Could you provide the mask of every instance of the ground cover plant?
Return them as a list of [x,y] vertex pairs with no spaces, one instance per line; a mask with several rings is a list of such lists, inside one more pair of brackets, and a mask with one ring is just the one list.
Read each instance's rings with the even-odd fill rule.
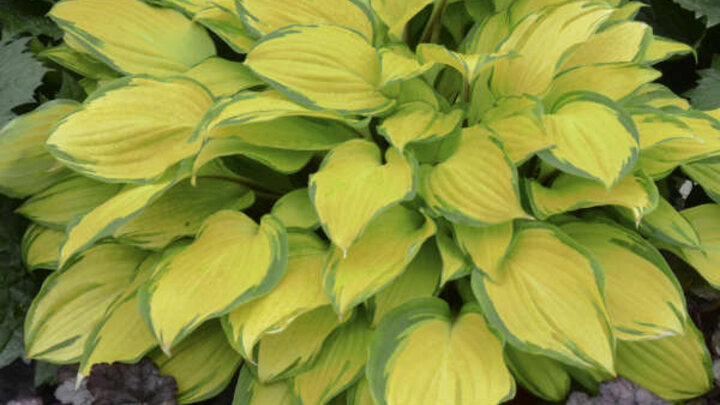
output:
[[[21,247],[26,268],[52,270],[25,318],[24,337],[27,357],[57,364],[80,363],[79,373],[87,376],[94,364],[150,358],[177,381],[178,403],[198,402],[219,393],[238,372],[235,403],[466,404],[500,403],[513,398],[517,383],[545,400],[565,399],[574,380],[592,390],[618,374],[672,402],[701,395],[713,387],[710,355],[688,312],[677,272],[685,265],[712,286],[720,286],[720,164],[720,111],[703,87],[695,108],[661,84],[653,64],[694,51],[691,46],[655,35],[647,24],[633,20],[641,4],[621,1],[343,1],[214,1],[63,0],[49,14],[63,31],[63,44],[40,51],[37,58],[61,65],[80,76],[76,86],[88,97],[59,97],[13,120],[0,131],[0,190],[10,197],[27,199],[16,211],[32,221]],[[704,204],[677,211],[678,172],[710,198]]]

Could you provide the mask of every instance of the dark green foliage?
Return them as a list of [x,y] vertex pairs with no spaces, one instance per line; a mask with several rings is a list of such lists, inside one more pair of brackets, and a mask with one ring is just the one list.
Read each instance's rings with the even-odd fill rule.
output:
[[706,23],[708,27],[713,26],[720,23],[720,3],[716,0],[673,0],[685,9],[693,11],[698,18],[706,18]]
[[711,68],[698,72],[701,77],[696,88],[689,92],[688,94],[692,101],[692,104],[697,108],[703,110],[712,110],[720,107],[720,57],[717,57],[714,62]]
[[14,116],[12,109],[16,106],[34,101],[34,90],[42,83],[42,79],[47,70],[41,63],[34,59],[32,54],[27,51],[27,45],[30,40],[28,37],[16,40],[0,40],[0,126],[4,126]]

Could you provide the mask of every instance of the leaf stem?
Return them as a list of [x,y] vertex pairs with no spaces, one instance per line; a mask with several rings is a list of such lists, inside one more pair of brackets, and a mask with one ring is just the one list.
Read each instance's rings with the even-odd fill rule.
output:
[[436,42],[439,36],[440,31],[441,21],[447,1],[448,0],[436,0],[433,7],[432,12],[428,21],[422,32],[421,36],[420,43],[429,42]]

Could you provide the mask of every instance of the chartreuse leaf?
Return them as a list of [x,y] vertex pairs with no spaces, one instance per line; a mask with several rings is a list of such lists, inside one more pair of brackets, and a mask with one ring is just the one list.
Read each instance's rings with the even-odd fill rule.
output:
[[23,261],[28,271],[39,269],[48,269],[53,270],[57,268],[58,264],[58,258],[60,246],[65,241],[65,232],[46,227],[36,224],[32,224],[28,228],[23,237],[22,244],[22,249]]
[[441,64],[449,66],[461,73],[467,82],[471,84],[487,69],[498,63],[502,59],[515,57],[517,55],[513,51],[487,54],[482,53],[472,54],[466,54],[453,51],[441,45],[433,44],[420,44],[417,49],[418,58],[422,64],[427,65]]
[[193,80],[182,78],[154,79],[142,76],[135,76],[116,80],[94,93],[79,111],[62,120],[50,135],[47,141],[48,148],[61,163],[88,176],[118,182],[145,182],[157,179],[172,165],[199,152],[202,140],[192,136],[197,124],[213,101],[212,97],[205,88]]
[[505,345],[505,358],[508,366],[520,385],[526,388],[535,395],[546,400],[554,402],[559,402],[566,398],[570,390],[571,379],[568,373],[565,369],[562,363],[545,356],[529,353],[518,349],[510,345]]
[[689,45],[676,41],[658,36],[654,36],[646,50],[643,58],[646,63],[654,64],[678,55],[686,55],[694,52],[694,49]]
[[593,35],[586,41],[575,48],[565,59],[562,63],[561,71],[578,66],[585,66],[599,64],[630,62],[636,61],[643,51],[652,40],[652,30],[647,24],[637,21],[623,21],[608,25]]
[[287,269],[283,278],[269,294],[240,306],[223,318],[223,325],[231,345],[249,361],[255,362],[253,350],[256,344],[265,334],[280,332],[299,316],[316,308],[330,304],[322,288],[322,268],[328,251],[325,243],[312,233],[289,233],[288,238],[289,249]]
[[513,51],[517,52],[518,57],[500,60],[495,65],[491,81],[491,87],[495,95],[542,94],[549,86],[555,73],[556,66],[567,51],[590,38],[600,25],[610,14],[612,10],[598,5],[590,5],[584,2],[571,2],[530,15],[517,24],[508,38],[497,51],[501,54]]
[[112,235],[119,227],[141,213],[144,208],[172,186],[173,181],[165,180],[154,184],[138,185],[126,185],[120,192],[91,211],[83,216],[79,217],[68,226],[66,239],[60,250],[59,264],[60,268],[73,256],[102,238]]
[[254,75],[244,64],[227,60],[217,57],[212,57],[198,64],[184,74],[186,76],[196,80],[205,86],[216,98],[230,96],[240,91],[265,84],[261,80]]
[[155,338],[139,312],[137,294],[139,286],[148,279],[162,256],[159,254],[153,254],[145,258],[133,276],[132,280],[125,290],[108,308],[87,338],[80,363],[79,373],[85,376],[88,375],[92,366],[99,363],[111,363],[116,361],[127,362],[135,362],[157,345]]
[[268,404],[279,405],[295,405],[295,400],[290,389],[289,381],[282,381],[266,384],[261,383],[257,379],[251,372],[248,366],[244,365],[240,371],[235,389],[233,401],[232,405],[264,405]]
[[390,143],[402,152],[408,143],[422,141],[427,141],[444,137],[459,128],[463,117],[463,111],[457,108],[448,113],[444,113],[437,110],[432,105],[422,102],[414,102],[401,105],[395,113],[384,119],[382,123],[378,128],[378,132],[388,139]]
[[207,33],[200,27],[175,10],[155,8],[137,0],[68,0],[56,4],[48,15],[77,43],[98,58],[119,71],[130,74],[144,73],[161,76],[181,73],[207,58],[215,54],[213,42]]
[[695,268],[698,272],[704,278],[713,286],[717,288],[720,287],[720,205],[716,204],[705,204],[681,211],[681,215],[688,220],[699,236],[701,245],[699,249],[689,249],[685,248],[681,250],[682,258]]
[[180,253],[161,264],[141,293],[141,309],[152,325],[153,331],[163,350],[167,351],[206,320],[226,314],[240,305],[267,293],[282,279],[287,263],[287,240],[285,230],[272,215],[263,216],[260,226],[240,211],[223,210],[209,217],[203,224],[195,241]]
[[713,386],[712,362],[707,349],[702,335],[692,323],[688,317],[684,335],[667,337],[659,339],[635,342],[618,341],[616,360],[618,373],[656,394],[670,401],[677,401],[699,396],[710,390]]
[[[600,94],[612,100],[617,101],[629,95],[643,85],[653,81],[661,76],[660,72],[649,67],[637,64],[620,63],[592,65],[579,66],[556,75],[549,90],[542,98],[546,106],[553,106],[566,94],[578,91],[587,91]],[[599,80],[599,77],[612,77],[612,82]]]
[[457,241],[460,246],[470,257],[476,269],[482,271],[484,275],[494,280],[499,279],[503,260],[509,252],[513,244],[515,235],[512,221],[505,222],[493,225],[478,227],[461,224],[454,224],[454,228]]
[[156,4],[163,7],[168,7],[183,11],[187,14],[192,15],[200,11],[204,8],[208,6],[210,0],[149,0],[148,3],[152,4]]
[[368,354],[367,347],[373,332],[364,316],[360,314],[355,319],[337,329],[327,340],[314,363],[305,371],[295,376],[292,381],[292,390],[300,405],[321,405],[326,403],[353,383],[361,374],[365,366]]
[[289,98],[311,108],[330,109],[345,113],[372,114],[387,110],[394,102],[386,97],[378,90],[381,79],[379,57],[375,50],[358,31],[333,25],[309,25],[307,26],[292,26],[275,31],[259,40],[249,53],[245,62],[254,72],[263,78]]
[[495,107],[485,112],[482,117],[483,123],[501,140],[509,158],[514,162],[521,162],[527,159],[537,152],[553,146],[552,139],[547,135],[542,123],[542,104],[532,97],[506,97],[497,102]]
[[326,292],[338,314],[344,315],[350,309],[375,294],[401,275],[415,256],[424,242],[436,232],[434,222],[428,217],[400,205],[389,209],[376,217],[369,225],[363,234],[351,248],[346,252],[337,246],[325,264],[323,285]]
[[27,357],[57,363],[68,363],[77,362],[82,354],[85,341],[110,304],[123,293],[134,277],[136,270],[146,254],[136,248],[114,244],[105,244],[86,251],[64,270],[53,273],[45,282],[41,290],[35,298],[26,316],[25,325],[25,345]]
[[524,223],[517,230],[516,242],[504,261],[499,277],[494,281],[475,271],[472,277],[473,290],[492,326],[501,331],[508,341],[520,349],[533,353],[539,353],[582,368],[597,368],[612,373],[614,340],[602,292],[602,271],[598,263],[579,245],[557,229],[545,223]]
[[244,91],[237,94],[225,102],[216,103],[207,114],[212,119],[202,123],[204,131],[207,131],[206,137],[213,137],[212,131],[219,131],[225,127],[236,127],[242,124],[247,124],[273,120],[277,118],[302,116],[307,117],[324,118],[340,120],[341,116],[334,112],[323,110],[313,110],[291,101],[275,90],[268,90],[259,92]]
[[363,375],[354,386],[348,389],[347,394],[347,405],[376,405],[376,403],[372,396],[372,392],[371,392],[367,378]]
[[90,54],[75,50],[66,44],[62,44],[58,46],[46,49],[39,53],[37,57],[45,57],[62,66],[88,78],[99,80],[113,79],[119,76],[119,73],[114,70],[107,65]]
[[242,0],[238,2],[244,22],[256,33],[263,36],[279,29],[292,25],[330,24],[349,28],[359,33],[370,43],[373,39],[373,27],[369,17],[369,13],[361,2],[350,0],[282,0],[271,3],[261,0]]
[[173,241],[182,237],[195,235],[205,219],[219,210],[228,209],[241,210],[250,206],[254,201],[254,193],[246,186],[228,179],[212,178],[200,178],[196,185],[191,185],[189,180],[183,181],[172,187],[155,201],[150,204],[138,215],[122,225],[113,232],[113,237],[121,242],[150,250],[162,249]]
[[68,174],[67,170],[54,159],[46,150],[44,145],[46,137],[58,120],[77,109],[78,103],[68,100],[58,100],[42,105],[32,112],[16,118],[0,130],[0,192],[9,196],[17,198],[25,197],[42,191]]
[[617,338],[625,341],[654,339],[659,337],[683,334],[687,312],[683,293],[678,281],[660,253],[648,242],[638,235],[610,222],[578,222],[563,225],[562,230],[590,251],[603,269],[605,278],[605,296],[610,320]]
[[[557,103],[553,112],[544,116],[544,124],[555,145],[552,149],[540,152],[539,156],[548,163],[566,172],[597,181],[609,188],[621,180],[632,168],[637,160],[638,148],[638,134],[628,114],[607,98],[593,93],[572,93]],[[604,153],[597,153],[600,149]]]
[[678,118],[673,114],[668,113],[661,110],[644,110],[632,115],[633,121],[638,131],[639,137],[639,144],[642,150],[649,148],[662,143],[682,139],[688,139],[692,140],[696,137],[691,127]]
[[431,65],[421,65],[416,56],[405,44],[391,44],[380,48],[378,52],[379,53],[381,70],[381,86],[386,87],[394,83],[402,83],[415,77],[423,73],[431,67]]
[[219,322],[211,321],[203,324],[177,346],[170,357],[159,351],[152,356],[152,360],[157,364],[161,375],[172,375],[177,382],[178,390],[176,397],[177,403],[182,404],[198,402],[216,395],[223,390],[232,378],[240,364],[241,358],[228,343]]
[[286,229],[294,229],[311,230],[316,229],[320,225],[318,217],[309,195],[308,188],[304,188],[295,190],[284,195],[274,203],[271,213],[282,222]]
[[471,266],[458,245],[455,241],[453,231],[448,227],[439,225],[435,236],[435,240],[442,260],[442,269],[440,285],[444,285],[449,281],[462,277],[470,273]]
[[[643,217],[639,225],[639,232],[646,236],[673,245],[687,248],[696,249],[700,247],[701,243],[699,236],[694,228],[687,219],[682,216],[672,205],[663,198],[659,198],[657,207],[651,212]],[[624,218],[632,221],[636,219],[634,215],[630,209],[615,206],[615,210]]]
[[275,170],[282,173],[294,173],[300,170],[309,162],[312,157],[312,152],[280,149],[254,145],[234,137],[216,138],[208,139],[197,156],[193,164],[193,172],[197,172],[199,168],[214,159],[225,156],[240,155],[247,157]]
[[236,52],[244,54],[252,47],[255,41],[247,31],[243,25],[242,20],[235,14],[216,5],[212,5],[197,12],[193,17],[193,21],[198,23],[207,28],[218,36]]
[[373,316],[373,326],[377,325],[391,310],[414,298],[433,296],[438,286],[442,265],[441,258],[436,244],[432,242],[426,242],[404,272],[396,279],[372,298]]
[[379,405],[458,403],[456,404],[495,404],[511,398],[515,392],[514,381],[503,360],[503,341],[490,331],[478,307],[472,304],[466,305],[456,319],[452,319],[449,307],[444,301],[436,298],[420,298],[408,302],[388,314],[375,331],[371,344],[367,368],[367,375],[373,395]]
[[267,334],[262,337],[259,343],[258,358],[258,377],[261,382],[266,383],[295,375],[307,367],[316,357],[330,333],[340,325],[338,317],[330,305],[315,309],[300,316],[293,321],[284,329],[277,333]]
[[526,216],[520,204],[517,175],[514,165],[510,162],[501,145],[485,130],[478,126],[464,128],[456,151],[446,160],[434,166],[421,166],[420,192],[430,207],[453,221],[481,225],[504,222],[512,219]]
[[358,137],[357,133],[347,126],[337,121],[318,121],[300,117],[285,117],[274,119],[270,121],[232,125],[222,125],[212,129],[207,136],[212,141],[216,139],[238,140],[259,147],[274,148],[295,151],[321,151],[330,149],[344,142]]
[[337,146],[326,156],[320,169],[310,177],[309,185],[310,197],[316,209],[323,228],[331,241],[345,253],[349,249],[371,220],[388,207],[411,198],[414,194],[414,184],[413,163],[409,161],[395,149],[388,149],[385,155],[385,164],[383,164],[379,148],[374,144],[365,140],[352,140]]
[[682,166],[682,170],[694,181],[700,184],[709,197],[711,197],[716,203],[720,203],[720,161],[714,161],[702,161],[694,163],[690,163]]
[[612,187],[608,189],[594,181],[566,174],[562,174],[556,178],[550,187],[545,187],[536,181],[529,181],[527,185],[528,195],[533,211],[538,218],[544,219],[556,214],[586,208],[609,205],[621,206],[632,210],[633,216],[636,222],[646,214],[654,209],[658,202],[659,196],[657,188],[651,178],[640,171],[632,175],[626,177]]
[[87,213],[111,198],[123,188],[120,184],[103,183],[78,175],[70,175],[44,190],[34,195],[24,202],[16,211],[34,222],[57,229],[63,229],[76,217]]
[[427,6],[433,2],[433,0],[370,0],[370,5],[374,11],[388,27],[389,34],[396,39],[401,39],[405,26],[410,20],[414,16]]

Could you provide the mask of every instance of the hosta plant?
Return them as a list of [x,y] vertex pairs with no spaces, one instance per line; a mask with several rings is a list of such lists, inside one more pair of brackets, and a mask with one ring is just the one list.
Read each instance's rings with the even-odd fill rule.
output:
[[668,198],[673,191],[668,174],[688,176],[720,203],[720,111],[697,111],[658,82],[653,64],[693,49],[654,35],[647,25],[632,20],[642,4],[617,0],[215,0],[62,0],[49,13],[64,32],[64,42],[38,55],[78,74],[88,96],[82,103],[56,99],[9,123],[0,133],[0,189],[8,195],[27,199],[18,211],[32,221],[22,248],[28,269],[54,269],[27,314],[24,333],[27,357],[57,363],[80,363],[80,374],[87,375],[93,364],[153,358],[162,373],[177,378],[179,403],[195,402],[219,392],[240,369],[234,402],[244,404],[490,404],[511,400],[518,384],[547,400],[563,400],[573,379],[591,389],[618,374],[673,402],[699,395],[712,388],[709,354],[687,311],[683,291],[665,257],[678,256],[713,286],[720,286],[720,204],[705,204],[678,212]]

